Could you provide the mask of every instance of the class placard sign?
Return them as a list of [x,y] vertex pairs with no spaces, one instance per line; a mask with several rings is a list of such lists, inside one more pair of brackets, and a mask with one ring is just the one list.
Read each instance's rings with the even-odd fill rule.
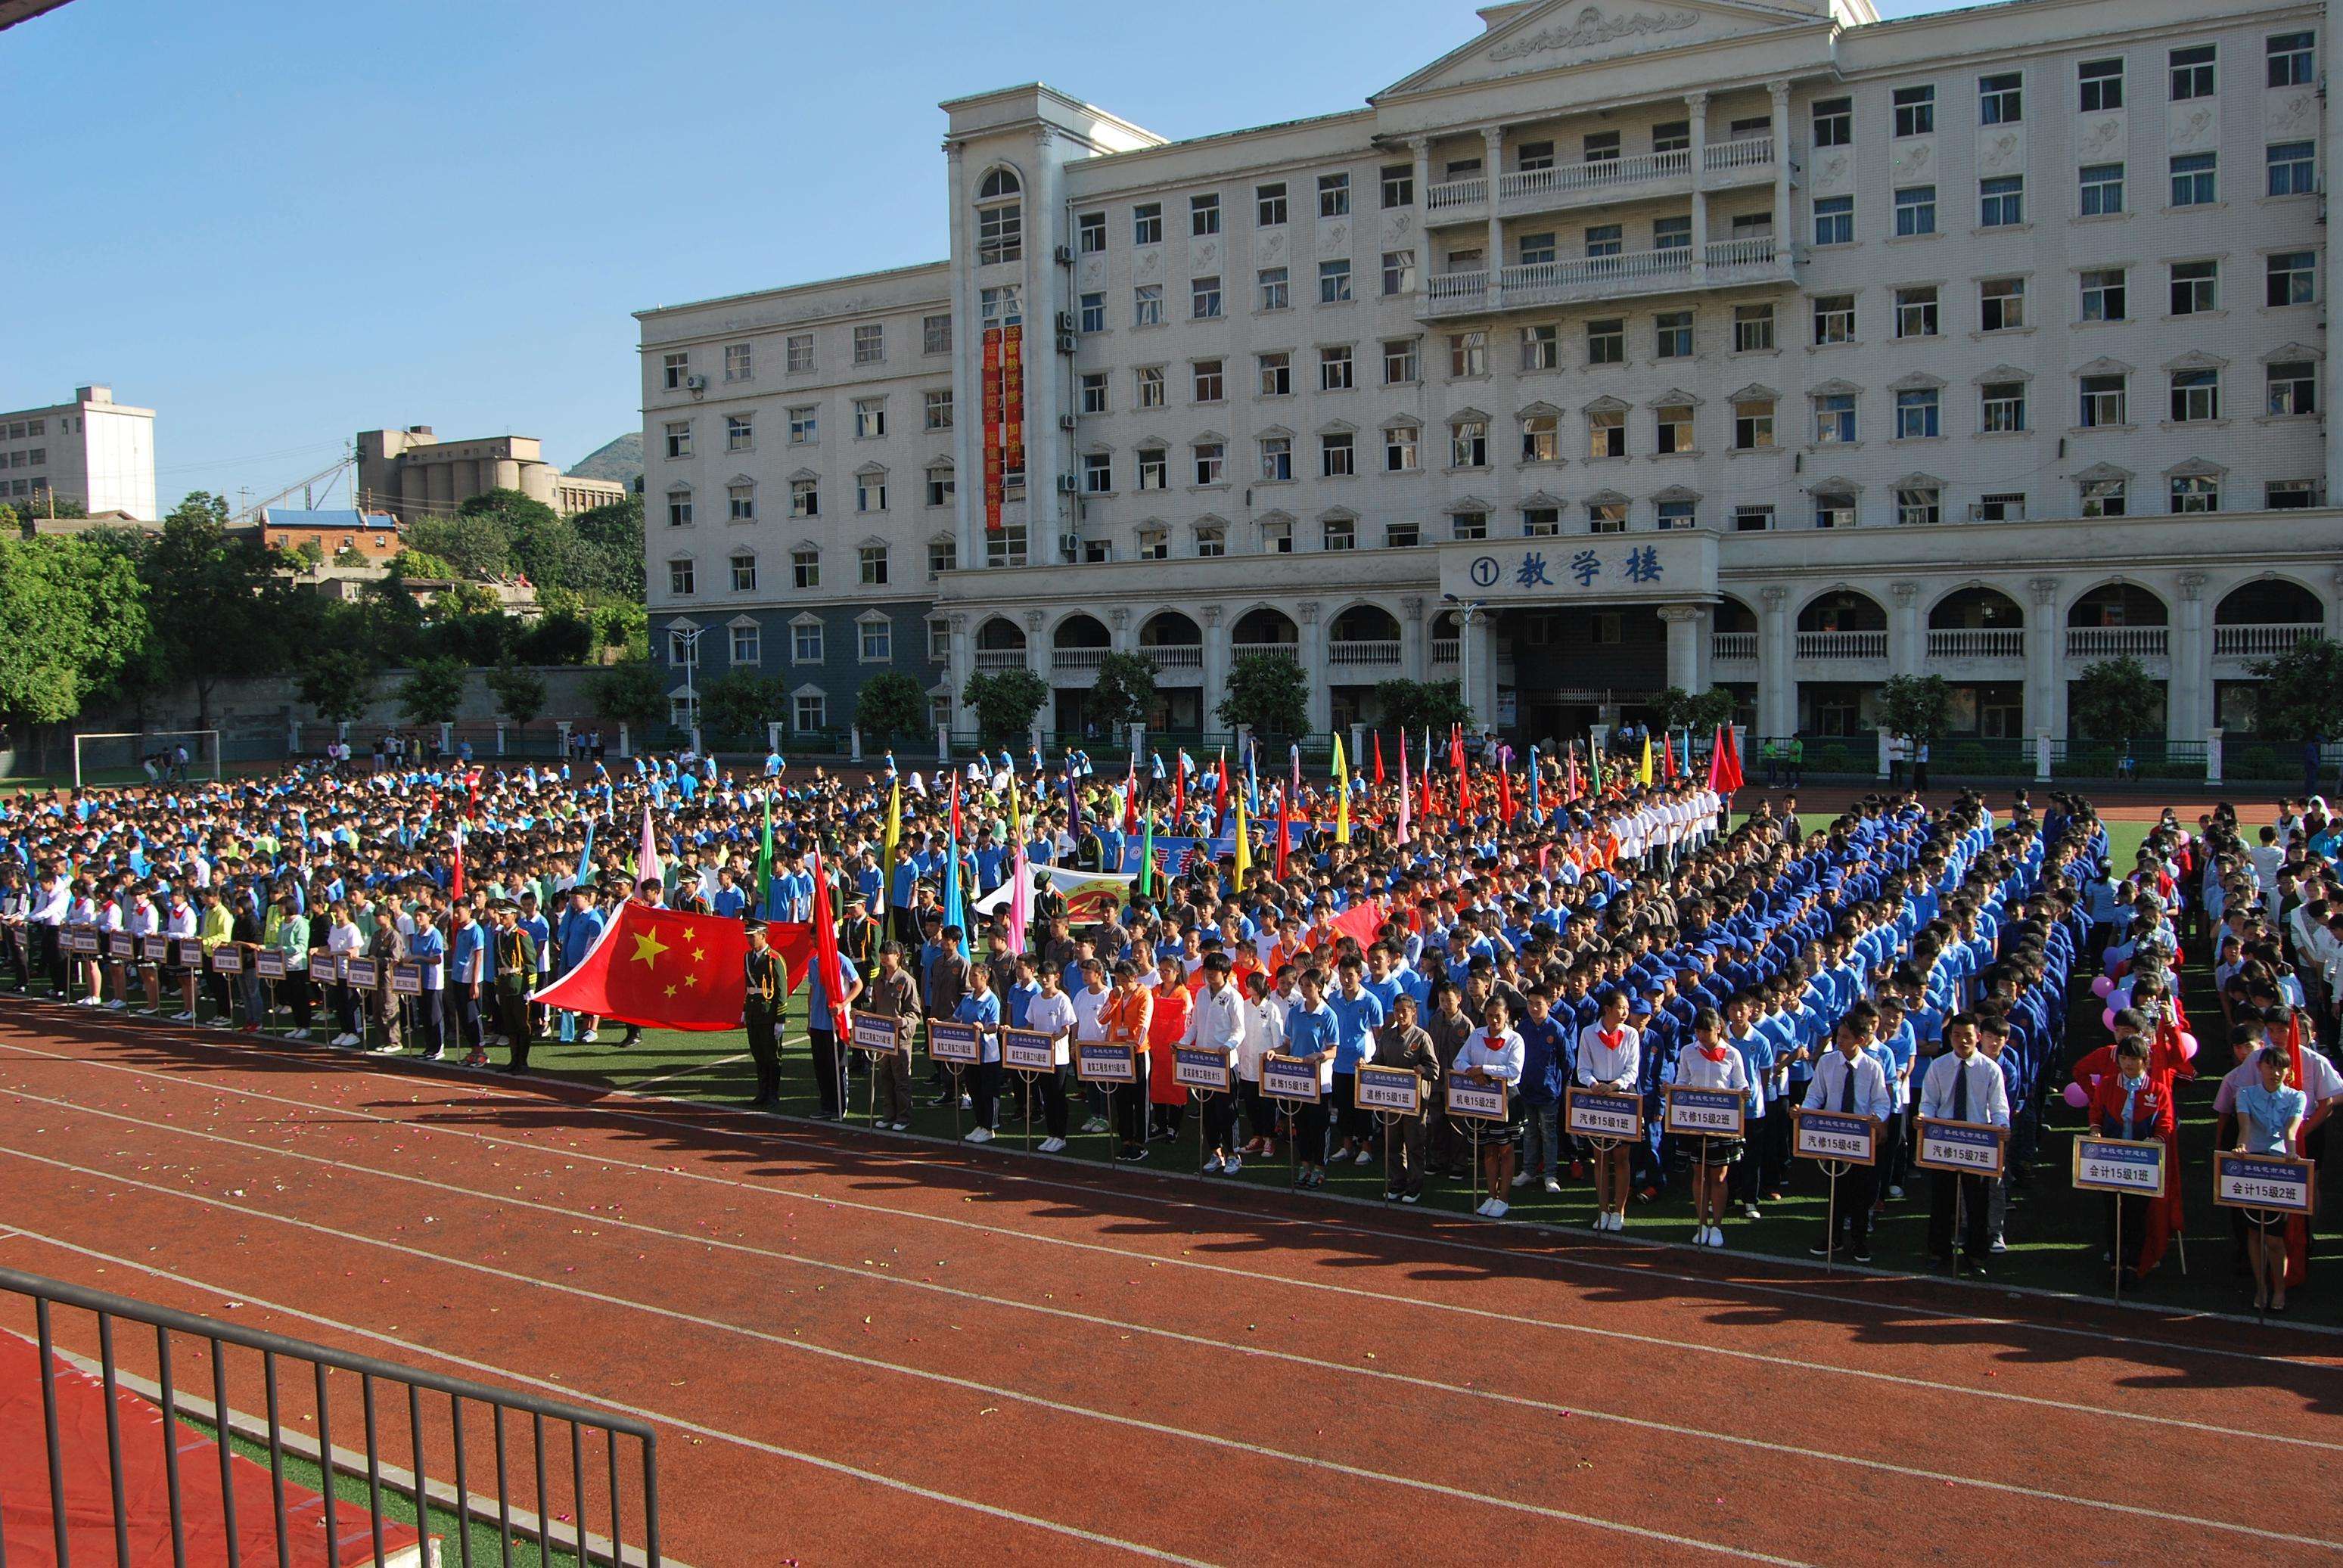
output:
[[167,937],[157,934],[151,934],[142,937],[140,943],[140,955],[145,961],[159,963],[168,961],[170,950],[170,940]]
[[390,968],[389,989],[394,995],[419,997],[422,993],[422,966],[417,962],[394,962]]
[[1574,1086],[1566,1092],[1566,1130],[1574,1136],[1631,1141],[1639,1136],[1642,1130],[1642,1102],[1639,1095]]
[[1041,1030],[1011,1028],[1001,1031],[1001,1060],[1006,1069],[1028,1071],[1051,1071],[1066,1064],[1070,1057],[1067,1039]]
[[255,973],[263,980],[282,980],[287,973],[286,956],[281,950],[262,948],[255,954]]
[[240,975],[245,967],[244,950],[231,942],[222,942],[212,954],[212,963],[215,972],[224,975]]
[[981,1035],[978,1026],[951,1020],[931,1020],[929,1024],[928,1053],[931,1060],[950,1064],[976,1064],[981,1061]]
[[1233,1050],[1202,1047],[1179,1046],[1174,1049],[1173,1075],[1175,1082],[1192,1091],[1225,1093],[1232,1088],[1236,1054]]
[[2285,1155],[2217,1152],[2215,1200],[2217,1205],[2307,1215],[2311,1212],[2317,1177],[2313,1161]]
[[375,989],[380,983],[380,968],[378,960],[371,958],[349,957],[345,959],[343,978],[349,985],[362,989]]
[[96,927],[86,925],[75,925],[67,929],[65,944],[68,950],[79,954],[97,954],[101,950],[101,934]]
[[1508,1115],[1507,1086],[1501,1081],[1474,1080],[1458,1072],[1451,1072],[1446,1081],[1445,1097],[1448,1111],[1453,1116],[1488,1121],[1504,1121]]
[[1129,1042],[1088,1041],[1078,1044],[1075,1054],[1075,1064],[1080,1081],[1110,1085],[1134,1083],[1137,1080],[1136,1048]]
[[1744,1136],[1747,1106],[1746,1094],[1731,1090],[1682,1085],[1667,1085],[1664,1087],[1664,1129],[1673,1135],[1733,1139]]
[[176,950],[177,963],[184,968],[201,969],[205,957],[201,942],[198,939],[191,938],[176,939]]
[[1913,1162],[1922,1168],[1982,1177],[1996,1177],[2003,1174],[2006,1145],[2004,1130],[1988,1124],[1920,1117]]
[[1280,1101],[1306,1101],[1320,1100],[1332,1086],[1332,1060],[1302,1059],[1282,1054],[1265,1055],[1262,1065],[1262,1091],[1264,1097]]
[[116,962],[134,960],[136,957],[138,939],[136,934],[126,930],[116,930],[106,933],[106,954]]
[[2160,1140],[2129,1141],[2078,1135],[2073,1146],[2072,1180],[2076,1188],[2143,1197],[2162,1197],[2167,1183],[2167,1147]]
[[899,1050],[899,1021],[895,1017],[858,1013],[851,1015],[850,1043],[852,1049],[874,1056],[892,1055]]
[[320,953],[313,952],[309,967],[313,979],[321,984],[338,982],[346,979],[344,971],[345,958],[341,953],[330,950]]
[[1362,1062],[1355,1080],[1357,1102],[1363,1109],[1409,1115],[1420,1114],[1422,1108],[1422,1080],[1414,1070],[1376,1066]]
[[1854,1113],[1797,1108],[1793,1110],[1793,1152],[1799,1157],[1868,1166],[1875,1163],[1878,1124],[1868,1118]]

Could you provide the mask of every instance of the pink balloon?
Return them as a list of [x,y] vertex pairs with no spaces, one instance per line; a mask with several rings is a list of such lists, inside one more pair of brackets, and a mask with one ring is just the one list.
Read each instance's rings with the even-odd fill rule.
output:
[[2091,1101],[2089,1096],[2080,1084],[2071,1081],[2063,1090],[2064,1099],[2069,1106],[2078,1110],[2087,1109]]
[[2178,1047],[2185,1060],[2193,1060],[2198,1050],[2198,1042],[2197,1037],[2192,1033],[2182,1031],[2177,1036]]
[[2104,1000],[2115,988],[2115,982],[2111,976],[2102,975],[2094,979],[2090,985],[2095,995]]
[[2103,1023],[2111,1032],[2115,1024],[2116,1010],[2111,1007],[2103,1011]]

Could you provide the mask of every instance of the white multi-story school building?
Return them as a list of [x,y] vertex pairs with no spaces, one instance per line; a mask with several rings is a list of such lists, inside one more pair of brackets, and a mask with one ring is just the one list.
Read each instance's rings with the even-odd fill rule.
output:
[[2068,683],[2096,659],[2137,656],[2165,686],[2170,737],[2251,725],[2251,660],[2309,633],[2343,636],[2343,515],[2328,504],[2343,433],[2331,429],[2324,177],[2335,152],[2320,5],[2251,0],[2022,0],[1880,23],[1863,0],[1551,0],[1484,8],[1479,33],[1353,111],[1172,143],[1048,86],[1027,85],[946,102],[951,256],[932,265],[641,312],[651,614],[682,712],[710,677],[740,664],[785,679],[795,728],[843,727],[870,672],[912,668],[950,723],[970,674],[1024,665],[1056,689],[1041,722],[1075,733],[1102,652],[1141,651],[1157,666],[1161,729],[1210,729],[1233,658],[1269,650],[1303,663],[1320,727],[1374,718],[1377,681],[1456,678],[1486,724],[1537,738],[1634,709],[1663,686],[1734,688],[1756,734],[1852,732],[1891,673],[1943,673],[1959,690],[1960,729],[1989,737],[2066,733]]

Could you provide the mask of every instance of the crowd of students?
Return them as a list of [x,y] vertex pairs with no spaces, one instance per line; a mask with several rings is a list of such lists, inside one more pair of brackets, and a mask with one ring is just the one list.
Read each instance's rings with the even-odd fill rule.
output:
[[[1869,1261],[1873,1219],[1914,1185],[1916,1119],[1969,1121],[2007,1131],[2006,1176],[1931,1175],[1929,1252],[1982,1273],[2004,1248],[2010,1195],[2030,1183],[2048,1101],[2063,1092],[2112,1136],[2172,1138],[2177,1086],[2197,1070],[2173,967],[2184,939],[2207,944],[2237,1070],[2220,1089],[2223,1146],[2323,1152],[2323,1122],[2343,1091],[2329,1060],[2343,954],[2336,829],[2319,801],[2291,806],[2251,844],[2226,808],[2187,829],[2167,814],[2127,868],[2109,865],[2107,833],[2088,802],[2061,795],[1998,814],[1972,794],[1934,809],[1905,791],[1872,795],[1812,832],[1763,801],[1741,819],[1697,777],[1639,781],[1634,769],[1500,754],[1403,782],[1228,777],[1182,759],[1172,779],[986,760],[943,774],[728,773],[702,758],[595,761],[589,750],[554,766],[424,765],[17,796],[0,805],[0,974],[67,1002],[312,1039],[324,1005],[334,1046],[527,1065],[529,1043],[549,1032],[610,1046],[598,1019],[549,1016],[529,995],[587,957],[618,901],[636,899],[760,922],[809,920],[820,874],[840,915],[840,988],[775,973],[763,935],[754,939],[750,1029],[772,1029],[799,980],[821,1117],[844,1117],[861,1070],[879,1121],[906,1128],[920,1091],[960,1102],[980,1143],[998,1131],[1013,1093],[1033,1094],[1053,1153],[1081,1132],[1113,1132],[1119,1159],[1140,1162],[1199,1114],[1207,1174],[1282,1157],[1301,1187],[1322,1186],[1330,1165],[1380,1166],[1387,1198],[1412,1204],[1442,1181],[1473,1185],[1484,1215],[1592,1174],[1598,1230],[1617,1231],[1679,1180],[1689,1185],[1703,1246],[1817,1176],[1792,1153],[1791,1108],[1863,1116],[1876,1126],[1876,1162],[1845,1169],[1817,1252]],[[1145,840],[1202,847],[1075,910],[1039,874],[1021,944],[1009,912],[976,910],[1020,867],[1114,870]],[[1001,1030],[1131,1048],[1136,1081],[1112,1091],[1068,1067],[1006,1081]],[[1664,1133],[1664,1094],[1677,1084],[1740,1097],[1739,1137]],[[2179,1217],[2177,1202],[2111,1209],[2132,1282],[2150,1273]],[[1639,1101],[1641,1136],[1589,1141],[1565,1124],[1573,1086]],[[980,1056],[962,1072],[919,1062],[922,1020],[972,1025]],[[1182,1045],[1228,1054],[1232,1092],[1193,1097],[1173,1071]],[[1419,1111],[1380,1113],[1360,1095],[1363,1065],[1414,1073]],[[348,958],[420,962],[421,995],[348,983]],[[1315,1100],[1264,1089],[1271,1057],[1317,1067],[1328,1086]],[[2068,1040],[2069,999],[2095,980],[2107,994],[2106,1029]],[[894,1053],[849,1050],[853,1014],[897,1020]],[[1451,1083],[1505,1089],[1502,1117],[1452,1114]],[[666,875],[637,883],[632,823],[648,814]],[[141,943],[75,951],[80,930],[176,939],[154,960]],[[1227,835],[1246,799],[1248,870],[1240,879]],[[2260,1267],[2257,1298],[2281,1308],[2290,1274]],[[759,1102],[778,1107],[779,1074],[759,1056]]]

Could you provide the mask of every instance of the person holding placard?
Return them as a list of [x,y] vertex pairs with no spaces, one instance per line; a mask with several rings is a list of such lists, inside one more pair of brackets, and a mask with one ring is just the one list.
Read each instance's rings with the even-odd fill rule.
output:
[[[1693,1048],[1679,1054],[1675,1066],[1675,1082],[1685,1087],[1735,1092],[1754,1101],[1755,1092],[1747,1063],[1739,1050],[1726,1038],[1725,1021],[1713,1008],[1702,1008],[1694,1014]],[[1731,1167],[1743,1157],[1744,1141],[1739,1138],[1703,1138],[1688,1141],[1694,1143],[1694,1187],[1697,1224],[1694,1244],[1720,1248],[1725,1245],[1722,1226],[1727,1204],[1727,1178]]]
[[[1931,1060],[1922,1081],[1918,1115],[1925,1120],[1976,1122],[2006,1129],[2010,1120],[2009,1101],[2001,1069],[1980,1053],[1976,1016],[1963,1010],[1949,1017],[1943,1029],[1947,1049]],[[1989,1178],[1939,1169],[1931,1171],[1928,1246],[1931,1256],[1947,1266],[1954,1263],[1956,1213],[1966,1217],[1961,1231],[1962,1261],[1970,1273],[1983,1277],[1988,1254]]]
[[[1045,963],[1035,971],[1036,993],[1026,1006],[1025,1029],[1049,1037],[1053,1046],[1070,1054],[1079,1019],[1073,1002],[1062,988],[1058,966]],[[1067,1066],[1061,1062],[1038,1075],[1044,1112],[1045,1139],[1038,1147],[1041,1152],[1056,1153],[1066,1148],[1070,1107],[1066,1083]]]
[[[1876,1011],[1868,1001],[1857,1001],[1841,1020],[1834,1036],[1834,1048],[1816,1062],[1802,1105],[1805,1110],[1834,1111],[1882,1122],[1892,1113],[1892,1097],[1883,1068],[1869,1048],[1876,1023]],[[1826,1257],[1844,1250],[1859,1264],[1872,1261],[1868,1244],[1875,1185],[1874,1166],[1849,1163],[1840,1181],[1842,1189],[1835,1197],[1835,1221],[1845,1242],[1837,1245],[1830,1234],[1809,1250],[1814,1255]]]
[[[1614,990],[1604,999],[1599,1019],[1581,1030],[1576,1051],[1575,1081],[1582,1086],[1619,1093],[1636,1093],[1639,1088],[1641,1040],[1637,1031],[1628,1024],[1629,998],[1624,990]],[[1624,1211],[1630,1194],[1629,1150],[1624,1143],[1595,1152],[1594,1164],[1598,1210],[1594,1230],[1614,1231],[1624,1230]]]
[[1371,1134],[1373,1115],[1356,1102],[1357,1068],[1362,1061],[1372,1061],[1375,1055],[1375,1032],[1386,1020],[1383,1006],[1363,985],[1363,962],[1354,956],[1339,960],[1337,991],[1327,999],[1338,1020],[1337,1050],[1334,1060],[1333,1108],[1340,1120],[1343,1145],[1329,1157],[1335,1162],[1354,1159],[1359,1164],[1372,1163],[1374,1154]]
[[1140,1086],[1150,1104],[1150,1139],[1176,1139],[1183,1126],[1187,1092],[1176,1079],[1176,1049],[1188,1034],[1196,998],[1186,984],[1187,975],[1182,960],[1175,954],[1160,958],[1147,979],[1151,980],[1153,992],[1147,1044],[1149,1074]]
[[301,913],[297,892],[287,885],[278,896],[281,913],[271,944],[283,957],[285,975],[279,982],[279,993],[292,1010],[294,1027],[287,1038],[297,1040],[309,1040],[313,994],[307,978],[309,924],[307,918]]
[[[2101,1137],[2136,1141],[2162,1141],[2168,1146],[2176,1121],[2171,1099],[2148,1074],[2149,1048],[2146,1040],[2135,1036],[2123,1041],[2117,1050],[2117,1072],[2099,1081],[2091,1109],[2091,1119]],[[2122,1253],[2117,1260],[2124,1290],[2136,1290],[2141,1282],[2139,1265],[2147,1236],[2149,1197],[2110,1192],[2105,1194],[2105,1211],[2111,1253],[2120,1240]]]
[[1134,1051],[1135,1080],[1117,1095],[1110,1090],[1110,1098],[1116,1099],[1115,1112],[1122,1146],[1117,1159],[1128,1163],[1145,1161],[1149,1120],[1149,1039],[1154,1000],[1136,964],[1125,960],[1115,967],[1115,989],[1101,1011],[1104,1043],[1128,1045]]
[[1270,975],[1257,968],[1244,973],[1244,1037],[1240,1051],[1239,1072],[1245,1106],[1246,1123],[1253,1135],[1228,1163],[1232,1171],[1241,1155],[1273,1156],[1277,1130],[1277,1106],[1261,1091],[1262,1063],[1267,1055],[1284,1052],[1287,1002],[1272,992]]
[[[175,1021],[191,1023],[196,1020],[196,989],[201,963],[185,963],[183,943],[198,938],[198,920],[184,886],[174,886],[170,891],[163,919],[163,931],[171,940],[170,956],[166,964],[165,974],[178,985],[183,1010],[173,1017]],[[307,1039],[306,1008],[302,1010],[301,1029],[295,1038]],[[300,984],[307,990],[306,956],[304,952]],[[294,964],[288,956],[288,979],[292,976]],[[301,929],[306,939],[306,924]]]
[[[1195,994],[1182,1044],[1218,1051],[1242,1052],[1246,1030],[1244,999],[1232,979],[1232,965],[1226,954],[1216,950],[1206,955],[1202,965],[1203,982]],[[1241,1168],[1233,1136],[1237,1116],[1235,1084],[1232,1082],[1229,1091],[1203,1094],[1199,1110],[1206,1141],[1212,1151],[1203,1166],[1205,1172],[1236,1174]]]
[[[1323,973],[1313,967],[1303,970],[1299,980],[1301,995],[1286,1020],[1287,1055],[1312,1064],[1335,1059],[1340,1025],[1334,1010],[1325,1000]],[[1323,1094],[1298,1106],[1292,1132],[1296,1167],[1294,1185],[1308,1188],[1323,1187],[1329,1115]]]
[[[2265,1045],[2254,1059],[2258,1081],[2243,1088],[2235,1098],[2237,1129],[2236,1153],[2291,1156],[2308,1109],[2307,1094],[2288,1083],[2292,1061],[2285,1048]],[[2254,1269],[2257,1309],[2286,1313],[2287,1262],[2283,1241],[2272,1241],[2261,1225],[2248,1224],[2246,1231],[2247,1246]]]
[[[874,1107],[883,1084],[887,1121],[893,1131],[908,1130],[912,1102],[911,1082],[913,1035],[921,1007],[916,984],[903,963],[904,950],[900,943],[889,939],[879,945],[876,973],[854,1003],[861,1014],[892,1020],[895,1031],[895,1049],[891,1053],[872,1058]],[[841,969],[852,960],[840,952]]]
[[991,972],[988,965],[977,964],[969,970],[969,990],[954,1009],[953,1020],[974,1027],[979,1040],[979,1060],[968,1070],[969,1093],[975,1122],[963,1141],[980,1144],[991,1141],[998,1089],[1001,1076],[1000,1034],[1002,1020],[1000,996],[992,990]]
[[1418,1110],[1413,1114],[1398,1114],[1393,1127],[1394,1137],[1386,1169],[1384,1198],[1410,1204],[1420,1202],[1423,1191],[1429,1118],[1443,1081],[1443,1066],[1430,1033],[1418,1024],[1419,1008],[1415,997],[1403,990],[1393,998],[1391,1018],[1379,1032],[1375,1064],[1415,1072],[1419,1081]]
[[[1471,1033],[1458,1055],[1454,1070],[1473,1082],[1506,1086],[1508,1120],[1504,1131],[1482,1142],[1485,1185],[1490,1195],[1475,1211],[1488,1219],[1503,1218],[1510,1207],[1502,1195],[1510,1187],[1522,1115],[1518,1096],[1509,1091],[1520,1084],[1525,1051],[1521,1036],[1511,1028],[1510,1008],[1502,996],[1493,994],[1484,1004],[1483,1023]],[[1621,1190],[1624,1191],[1624,1150],[1621,1150]]]

